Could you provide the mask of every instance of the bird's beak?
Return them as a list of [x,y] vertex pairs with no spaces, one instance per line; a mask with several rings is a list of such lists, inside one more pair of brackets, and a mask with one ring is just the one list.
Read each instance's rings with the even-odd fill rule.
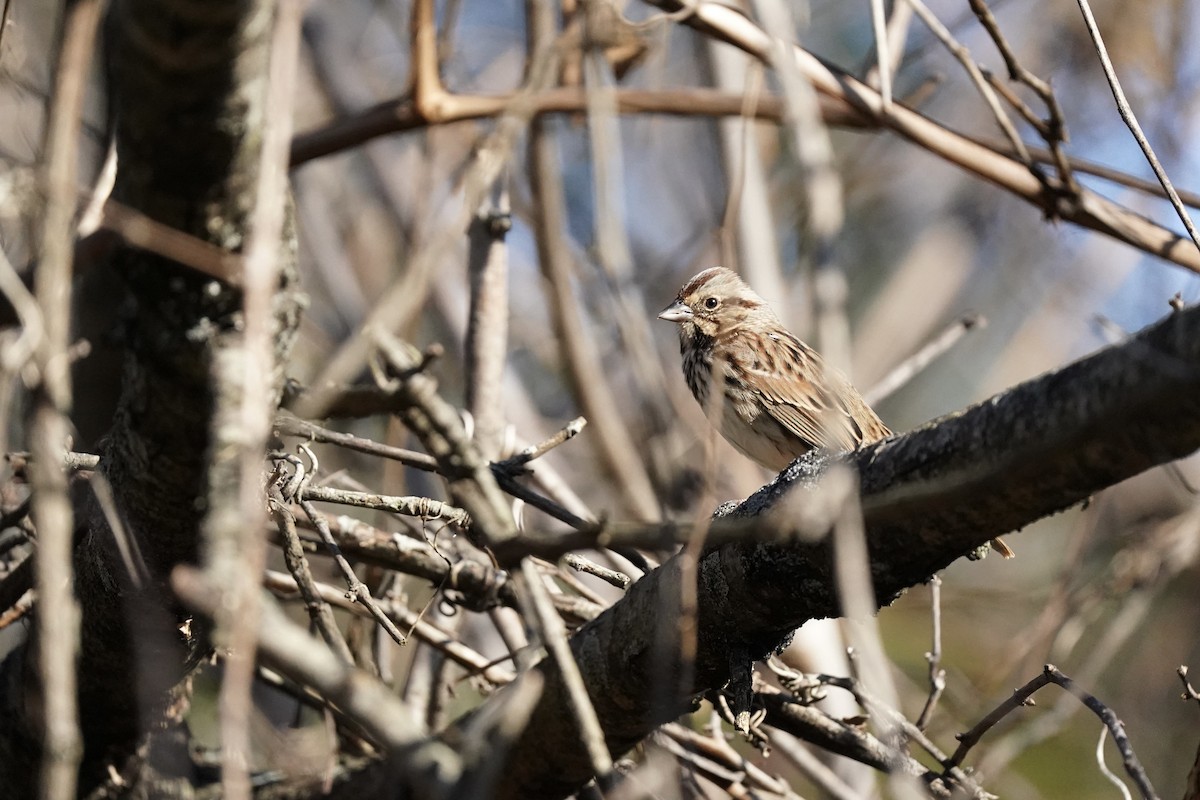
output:
[[680,323],[688,321],[693,318],[693,313],[691,309],[681,301],[676,301],[663,310],[658,316],[659,319],[671,322]]

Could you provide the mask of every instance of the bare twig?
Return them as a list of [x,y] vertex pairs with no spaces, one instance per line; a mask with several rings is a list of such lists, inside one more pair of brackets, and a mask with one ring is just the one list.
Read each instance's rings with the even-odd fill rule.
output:
[[933,34],[961,64],[984,100],[1013,151],[1024,164],[1031,169],[1036,169],[1031,156],[1012,122],[1002,108],[993,88],[986,79],[982,71],[965,46],[956,40],[951,32],[921,0],[906,0]]
[[556,502],[525,486],[505,470],[497,470],[496,475],[497,482],[501,489],[512,496],[523,501],[556,519],[578,530],[587,529],[590,523],[586,520],[576,515]]
[[922,730],[927,728],[937,703],[946,686],[946,672],[940,665],[942,653],[941,646],[941,600],[940,596],[941,578],[935,574],[930,581],[932,627],[932,649],[924,654],[929,668],[930,691],[923,708],[915,723],[916,727]]
[[[431,115],[421,112],[410,97],[400,97],[350,115],[320,128],[298,136],[293,144],[292,159],[293,166],[354,147],[381,136],[462,121],[500,117],[516,99],[516,95],[486,96],[446,95],[447,101]],[[655,113],[676,116],[741,116],[744,112],[745,100],[744,95],[696,87],[666,90],[619,88],[615,95],[617,111],[627,114]],[[580,113],[587,110],[587,94],[579,87],[552,87],[530,94],[528,101],[535,116],[559,113]],[[782,115],[782,105],[777,97],[765,96],[755,106],[753,117],[778,122]]]
[[915,353],[898,364],[863,395],[868,404],[875,406],[905,385],[937,358],[949,350],[969,332],[986,327],[986,318],[977,313],[969,313],[962,316],[946,328]]
[[116,234],[128,245],[158,254],[231,286],[240,287],[243,281],[245,255],[230,252],[209,242],[164,224],[136,210],[109,198],[105,203],[101,223],[102,229]]
[[1105,761],[1104,754],[1104,745],[1107,738],[1108,729],[1102,726],[1095,753],[1098,768],[1102,775],[1120,791],[1124,800],[1132,800],[1132,796],[1124,782],[1114,773],[1109,769]]
[[[1021,752],[1060,733],[1067,719],[1082,707],[1069,694],[1063,694],[1049,709],[1039,714],[1026,725],[1017,726],[1007,734],[998,738],[980,759],[976,769],[986,774],[998,774]],[[1151,607],[1151,593],[1143,591],[1127,594],[1117,614],[1106,626],[1098,641],[1083,660],[1081,677],[1076,680],[1086,683],[1094,683],[1108,665],[1112,664],[1123,643],[1142,627],[1142,623]],[[1085,592],[1069,601],[1076,618],[1087,617],[1089,607],[1101,602],[1102,592]]]
[[892,44],[890,40],[883,0],[870,0],[871,18],[876,55],[875,74],[878,78],[878,87],[881,99],[881,110],[884,115],[890,113],[892,102],[892,75],[893,71],[892,58],[890,52]]
[[405,638],[381,609],[368,588],[358,577],[349,563],[342,554],[323,515],[318,512],[310,500],[306,498],[307,485],[320,466],[314,454],[303,444],[301,448],[310,460],[310,469],[306,473],[302,466],[296,463],[296,475],[290,480],[290,485],[283,490],[284,499],[291,499],[298,503],[312,522],[339,568],[353,597],[367,608],[375,619],[397,644],[404,645]]
[[[582,526],[576,530],[554,535],[526,534],[505,545],[492,548],[500,564],[513,563],[525,555],[538,555],[552,560],[571,550],[605,548],[617,550],[639,547],[653,550],[692,542],[697,525],[695,521],[684,520],[653,523],[603,521]],[[830,483],[808,495],[803,508],[789,508],[786,513],[746,517],[722,517],[708,522],[704,538],[706,549],[737,541],[807,541],[826,535],[834,523],[837,504],[844,502],[846,486]]]
[[[328,648],[312,646],[315,640],[303,629],[286,618],[274,603],[267,602],[262,605],[257,637],[261,656],[277,670],[316,690],[350,716],[380,744],[394,750],[411,747],[420,741],[423,732],[413,722],[402,702],[386,686],[343,663]],[[206,583],[200,571],[180,565],[172,574],[172,588],[187,605],[210,617],[220,602],[220,592]],[[399,761],[398,766],[410,775],[420,775],[423,759],[406,759]],[[452,752],[444,751],[440,754],[450,759],[445,766],[452,766],[456,758]]]
[[529,446],[511,457],[495,463],[495,467],[508,470],[516,469],[540,457],[552,449],[572,439],[581,432],[587,423],[585,417],[577,417],[569,422],[555,434],[538,444]]
[[468,230],[469,248],[468,266],[471,290],[471,309],[465,343],[465,360],[467,395],[466,405],[474,420],[474,440],[485,458],[494,459],[500,457],[504,427],[504,408],[501,391],[507,354],[508,305],[508,256],[505,238],[512,224],[506,171],[497,180],[489,197],[477,211]]
[[1200,237],[1184,205],[1142,130],[1124,93],[1087,0],[1077,0],[1089,35],[1095,48],[1121,117],[1130,130],[1163,188],[1193,242],[1200,249]]
[[1188,678],[1189,668],[1185,665],[1181,665],[1177,670],[1177,674],[1182,682],[1184,689],[1182,696],[1183,700],[1194,700],[1200,705],[1200,695],[1195,688],[1192,687]]
[[4,0],[3,6],[0,10],[0,57],[3,53],[3,46],[6,30],[9,24],[9,19],[12,2],[9,0]]
[[718,723],[711,737],[676,723],[668,723],[661,728],[662,735],[683,746],[693,753],[718,764],[732,775],[740,775],[752,792],[769,792],[793,800],[798,797],[779,776],[770,774],[733,748],[723,737],[719,724],[719,718],[715,713],[713,717]]
[[[607,600],[582,581],[569,566],[566,556],[561,564],[555,564],[539,559],[535,560],[543,574],[551,580],[550,586],[557,589],[556,583],[561,583],[565,589],[569,589],[583,599],[602,607],[609,604]],[[559,597],[569,593],[566,592],[552,591],[551,597]]]
[[948,784],[907,753],[881,741],[864,728],[846,721],[833,718],[815,706],[800,702],[776,688],[763,686],[758,688],[756,700],[763,705],[766,712],[765,724],[791,734],[826,750],[844,756],[881,771],[897,769],[921,779],[934,797],[950,797]]
[[564,556],[565,563],[574,569],[590,574],[614,586],[623,590],[629,587],[631,579],[623,573],[603,567],[577,554],[570,553]]
[[463,510],[442,502],[425,497],[409,496],[391,496],[345,490],[319,486],[308,486],[303,491],[304,500],[332,503],[376,510],[428,520],[441,519],[464,528],[471,527],[471,518]]
[[[1196,755],[1192,766],[1187,777],[1187,786],[1184,796],[1184,800],[1200,800],[1200,746],[1198,746]],[[1184,686],[1184,692],[1182,696],[1184,700],[1194,700],[1200,703],[1200,695],[1188,680],[1188,669],[1187,665],[1182,665],[1176,670]]]
[[44,144],[45,164],[42,178],[43,208],[40,263],[35,275],[35,288],[44,334],[37,343],[36,360],[41,382],[35,395],[30,439],[34,462],[31,474],[33,515],[39,530],[36,582],[39,606],[36,635],[40,688],[42,754],[38,795],[45,800],[67,800],[76,796],[79,763],[82,753],[75,663],[79,645],[80,611],[72,592],[74,577],[72,561],[73,513],[68,494],[68,477],[61,464],[62,453],[67,449],[72,391],[68,357],[74,221],[80,118],[97,28],[105,4],[99,0],[83,0],[67,8]]
[[[502,114],[511,97],[486,96],[452,107],[433,120],[419,116],[408,97],[392,100],[297,137],[293,146],[293,165],[363,144],[371,139],[390,134],[474,119],[489,118]],[[624,114],[655,114],[744,117],[779,123],[783,118],[783,105],[780,97],[750,93],[755,102],[747,103],[747,93],[726,93],[696,86],[670,90],[617,89],[617,109]],[[1061,171],[1089,173],[1142,191],[1165,195],[1160,185],[1074,157],[1067,157],[1060,147],[1052,151],[1025,144],[1025,148],[1036,161],[1056,165]],[[194,250],[170,250],[169,256],[217,278],[230,279],[237,273],[238,256],[217,251],[209,258]],[[581,89],[561,86],[534,96],[537,114],[576,113],[586,110],[586,96]],[[138,229],[127,227],[119,207],[110,200],[105,213],[105,227],[122,235],[131,244],[148,249],[173,248],[163,236],[148,237]],[[1046,139],[1062,126],[1052,113],[1049,123],[1039,118],[993,74],[985,70],[982,76]],[[828,103],[823,107],[828,123],[864,128],[866,121]],[[186,248],[210,244],[165,227],[163,233],[185,237],[179,241]],[[971,138],[974,142],[991,150],[1006,152],[1004,144]],[[1191,206],[1200,205],[1194,193],[1179,191],[1181,197]],[[909,6],[897,4],[896,10]]]
[[729,757],[728,753],[717,751],[711,744],[711,739],[679,727],[665,727],[654,737],[655,742],[681,762],[686,768],[693,770],[729,793],[730,797],[750,797],[773,796],[788,800],[798,800],[797,796],[789,791],[782,781],[758,769],[753,776],[743,760]]
[[497,783],[503,779],[509,753],[526,729],[543,689],[543,683],[539,674],[531,673],[532,680],[523,681],[499,697],[494,705],[483,709],[469,720],[466,726],[464,761],[468,764],[463,777],[447,800],[473,800],[477,798],[494,796]]
[[[968,0],[971,9],[996,46],[1007,67],[1010,78],[1027,86],[1034,92],[1046,107],[1049,119],[1032,123],[1051,149],[1052,159],[1065,192],[1068,196],[1076,196],[1080,190],[1072,172],[1063,146],[1067,137],[1064,114],[1051,85],[1024,67],[1017,58],[985,0]],[[1033,121],[1034,115],[1026,109],[1025,105],[1014,97],[1009,101],[1029,120]],[[1035,171],[1034,178],[1042,178]]]
[[17,529],[13,534],[0,540],[0,557],[6,556],[14,549],[30,542],[32,538],[33,526],[28,517],[30,511],[31,501],[28,497],[13,509],[0,515],[0,533],[13,528]]
[[[55,459],[59,461],[67,472],[91,471],[97,469],[101,458],[94,454],[74,452],[57,453]],[[18,477],[27,476],[30,464],[34,461],[33,454],[25,452],[8,453],[5,458],[14,475]]]
[[[438,627],[418,618],[417,614],[401,604],[389,601],[380,601],[379,605],[396,624],[409,628],[415,637],[439,649],[449,659],[472,673],[481,675],[495,686],[504,685],[512,681],[515,675],[509,670],[498,667],[476,651],[456,640]],[[348,597],[346,592],[324,583],[314,581],[314,587],[319,597],[326,602],[365,619],[374,619],[374,613],[352,597]],[[300,589],[295,579],[285,574],[269,570],[264,573],[264,584],[273,591],[299,595]]]
[[12,566],[9,572],[0,579],[0,613],[7,612],[34,588],[35,572],[34,556],[28,555]]
[[442,474],[447,480],[451,495],[470,516],[472,533],[489,546],[501,545],[516,536],[515,522],[504,496],[499,489],[489,465],[468,437],[457,410],[439,395],[435,381],[420,371],[421,363],[411,346],[377,329],[374,334],[380,356],[386,361],[391,378],[377,373],[376,381],[394,395],[394,410],[438,462]]
[[810,781],[820,788],[824,795],[835,800],[854,800],[861,796],[815,754],[801,745],[800,740],[784,731],[778,730],[773,732],[770,738],[771,745],[795,765],[798,770]]
[[1020,707],[1033,704],[1032,695],[1041,688],[1049,684],[1056,684],[1078,699],[1101,720],[1112,734],[1114,742],[1122,756],[1126,771],[1137,786],[1144,800],[1154,800],[1157,796],[1145,772],[1133,751],[1123,725],[1112,710],[1102,702],[1078,686],[1075,682],[1052,665],[1046,664],[1042,673],[1017,690],[972,728],[956,737],[960,743],[954,754],[943,762],[948,769],[958,767],[971,747],[978,743],[985,733],[1011,712]]
[[430,472],[438,471],[436,459],[425,454],[384,444],[351,434],[332,430],[298,418],[288,413],[280,413],[275,420],[275,431],[280,434],[307,438],[310,441],[333,444],[347,449],[396,461],[407,466]]
[[894,708],[883,703],[855,678],[824,675],[816,675],[816,679],[822,683],[843,689],[851,693],[857,702],[869,711],[887,720],[893,728],[905,737],[918,744],[945,767],[945,775],[962,785],[972,792],[977,792],[977,787],[971,778],[955,763],[927,736]]
[[366,584],[360,580],[346,559],[341,553],[323,516],[306,500],[301,500],[300,505],[316,527],[343,575],[349,589],[354,598],[368,609],[373,617],[397,644],[405,645],[405,638],[378,605]]
[[5,253],[0,248],[0,292],[13,307],[21,326],[21,334],[17,340],[6,345],[0,353],[0,364],[6,372],[14,372],[24,366],[40,347],[43,336],[43,325],[41,311],[36,300],[24,283]]
[[[1166,194],[1160,184],[1154,181],[1144,179],[1120,170],[1078,157],[1068,157],[1066,163],[1071,171],[1093,176],[1156,197],[1165,198]],[[1053,152],[1044,148],[1028,145],[1027,147],[1032,157],[1040,163],[1055,164],[1055,156]],[[1200,195],[1194,192],[1178,189],[1178,193],[1186,204],[1194,208],[1200,208]],[[989,142],[981,138],[979,142],[1005,153],[1003,144],[999,142]]]
[[257,160],[248,166],[253,202],[243,240],[241,332],[221,338],[214,355],[215,399],[209,453],[208,512],[203,523],[204,563],[210,579],[227,593],[216,615],[214,637],[229,649],[218,701],[222,744],[221,759],[223,794],[231,800],[247,800],[250,796],[250,721],[260,598],[259,579],[267,552],[261,531],[268,517],[261,479],[262,461],[278,399],[276,338],[279,333],[275,312],[286,242],[288,144],[292,133],[292,108],[303,6],[300,0],[257,3],[256,12],[268,17],[269,23],[246,34],[254,49],[267,57],[266,79],[257,85],[259,94],[247,98],[249,124],[256,127],[257,151],[246,155]]
[[528,594],[530,609],[542,642],[555,661],[564,678],[573,715],[578,726],[581,739],[586,748],[596,777],[603,783],[611,777],[613,762],[606,745],[604,733],[567,640],[565,628],[549,597],[533,559],[522,560],[520,571]]
[[97,503],[101,509],[112,535],[132,586],[138,589],[145,587],[151,581],[151,571],[146,563],[136,536],[125,524],[118,509],[111,485],[103,473],[96,471],[91,474],[89,484]]
[[304,554],[291,511],[277,485],[272,485],[269,491],[269,507],[283,541],[283,553],[286,566],[292,575],[305,602],[306,609],[315,627],[334,653],[347,665],[353,665],[354,659],[329,606],[319,594]]

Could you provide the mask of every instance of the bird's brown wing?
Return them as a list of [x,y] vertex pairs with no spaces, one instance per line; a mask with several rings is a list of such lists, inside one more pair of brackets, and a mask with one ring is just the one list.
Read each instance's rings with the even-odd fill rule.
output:
[[[826,366],[818,354],[785,329],[764,334],[761,353],[744,362],[750,384],[759,395],[768,414],[788,430],[811,446],[835,450],[852,450],[862,443],[887,434],[887,430],[840,373]],[[873,436],[862,423],[873,420],[882,432]]]

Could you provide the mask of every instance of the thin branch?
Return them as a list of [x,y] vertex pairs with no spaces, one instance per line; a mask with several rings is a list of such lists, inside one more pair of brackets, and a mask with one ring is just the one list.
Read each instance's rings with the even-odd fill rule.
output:
[[1200,692],[1193,688],[1188,678],[1189,668],[1185,665],[1181,665],[1177,670],[1177,674],[1182,682],[1184,689],[1182,696],[1183,700],[1194,700],[1200,705]]
[[508,254],[505,238],[512,225],[506,171],[498,179],[489,197],[477,211],[468,229],[470,293],[470,312],[465,344],[465,364],[467,393],[466,406],[474,421],[473,438],[485,458],[494,460],[501,455],[505,421],[502,387],[507,354],[509,300],[508,289]]
[[1083,15],[1086,28],[1095,48],[1122,119],[1129,128],[1168,197],[1193,242],[1200,248],[1200,237],[1185,207],[1143,132],[1124,93],[1087,0],[1076,0]]
[[116,234],[127,244],[177,262],[230,286],[237,287],[242,286],[245,255],[231,252],[204,240],[169,226],[110,198],[105,203],[101,223],[102,230]]
[[3,7],[0,11],[0,57],[3,53],[3,44],[9,23],[10,12],[12,4],[12,0],[4,0]]
[[[1166,195],[1161,185],[1156,182],[1138,177],[1117,169],[1078,157],[1070,157],[1065,160],[1071,172],[1089,175],[1156,197],[1165,199]],[[1033,158],[1040,163],[1055,164],[1055,156],[1053,152],[1044,148],[1028,145],[1028,149]],[[1184,190],[1177,190],[1182,200],[1188,205],[1194,208],[1200,208],[1200,193]],[[976,141],[986,146],[995,148],[1001,152],[1006,152],[1002,143],[989,141],[981,138]]]
[[766,712],[765,724],[809,742],[827,751],[841,755],[884,772],[895,769],[921,779],[931,794],[939,798],[950,797],[949,786],[940,775],[931,771],[909,754],[883,742],[862,727],[830,716],[815,706],[801,702],[774,687],[759,686],[755,699],[763,705]]
[[621,572],[603,567],[577,554],[570,553],[564,556],[564,562],[573,569],[592,575],[615,587],[623,590],[627,589],[631,582],[630,577]]
[[555,142],[540,123],[535,123],[530,146],[530,165],[536,209],[535,234],[547,305],[572,394],[595,431],[591,437],[605,472],[615,481],[625,505],[638,517],[648,519],[658,516],[658,504],[636,447],[623,420],[600,358],[583,322],[572,284],[571,257],[565,238],[566,222],[563,215],[566,207]]
[[661,736],[681,745],[691,752],[718,765],[731,776],[740,776],[746,787],[756,797],[762,792],[770,792],[791,800],[799,800],[797,796],[780,777],[770,774],[733,748],[722,736],[719,727],[712,736],[704,735],[677,723],[669,723],[661,727]]
[[579,730],[579,735],[587,751],[593,773],[602,784],[611,777],[613,763],[606,744],[604,734],[572,651],[567,642],[566,630],[552,603],[534,561],[526,557],[521,563],[520,572],[527,590],[534,624],[544,645],[557,665],[566,682],[571,711]]
[[396,461],[407,466],[429,472],[437,472],[437,461],[429,455],[384,444],[351,434],[332,430],[298,418],[288,413],[280,413],[275,420],[275,429],[278,434],[305,438],[314,442],[333,444],[351,450]]
[[[408,752],[421,741],[422,731],[413,721],[407,709],[389,688],[367,675],[344,664],[327,648],[314,645],[315,640],[302,628],[288,619],[273,602],[264,602],[257,632],[259,651],[264,661],[280,672],[314,689],[356,721],[379,744],[394,751],[404,748]],[[185,604],[210,617],[220,603],[221,592],[204,581],[202,572],[180,565],[172,572],[171,585],[176,594]],[[395,766],[412,777],[420,779],[428,764],[424,758],[397,759]],[[441,756],[449,760],[446,766],[452,766],[457,757],[442,748]],[[443,788],[435,784],[424,789],[436,797]],[[437,781],[432,770],[423,780]]]
[[470,516],[472,532],[489,546],[501,545],[516,537],[516,526],[506,500],[497,485],[488,461],[482,457],[467,435],[458,411],[441,397],[433,379],[421,372],[421,363],[414,348],[382,331],[374,331],[380,357],[386,362],[390,377],[377,373],[376,381],[394,396],[394,411],[437,461],[448,484],[451,495]]
[[283,552],[285,564],[292,575],[305,602],[306,609],[315,627],[334,653],[347,665],[354,665],[354,659],[329,606],[319,594],[303,551],[293,516],[278,487],[273,485],[269,491],[269,507],[283,541]]
[[[502,115],[519,96],[515,95],[486,96],[446,95],[447,100],[432,117],[422,114],[410,97],[397,98],[345,117],[297,137],[293,144],[292,166],[358,146],[377,137],[463,121],[493,118]],[[741,116],[746,109],[743,95],[696,87],[666,90],[620,88],[615,90],[617,110],[624,114],[656,113],[674,116]],[[533,116],[582,113],[587,110],[586,92],[580,87],[555,87],[543,89],[528,96]],[[755,118],[776,122],[781,119],[782,105],[778,98],[767,96],[760,98],[752,113]]]
[[525,465],[573,438],[581,432],[587,423],[585,417],[576,417],[556,433],[542,442],[528,447],[511,457],[495,463],[494,468],[512,470]]
[[951,32],[921,0],[906,0],[916,13],[934,35],[961,64],[983,98],[1010,146],[1022,163],[1031,169],[1035,168],[1030,154],[1012,122],[1002,108],[994,90],[966,47],[956,40]]
[[289,460],[295,467],[296,471],[282,490],[282,498],[298,503],[315,527],[342,574],[353,597],[367,608],[378,623],[399,646],[405,644],[405,638],[381,609],[365,583],[360,580],[347,560],[341,552],[324,516],[318,512],[306,496],[307,486],[319,468],[319,463],[310,448],[300,445],[310,462],[310,468],[306,471],[298,458],[292,456]]
[[[1063,146],[1067,137],[1064,114],[1051,85],[1024,67],[1017,58],[985,0],[968,0],[971,9],[996,46],[1007,67],[1010,78],[1027,86],[1034,92],[1047,108],[1048,119],[1034,125],[1051,149],[1052,160],[1056,167],[1064,192],[1070,196],[1076,196],[1080,190],[1071,171]],[[1024,114],[1024,103],[1014,102],[1013,106]]]
[[1052,665],[1047,664],[1039,675],[1020,688],[968,731],[957,736],[960,744],[951,758],[945,762],[948,769],[960,765],[968,752],[984,735],[1002,719],[1017,708],[1033,704],[1032,695],[1041,688],[1050,684],[1056,684],[1078,699],[1105,724],[1122,756],[1126,771],[1133,780],[1144,800],[1157,800],[1157,795],[1133,750],[1122,723],[1108,706],[1078,686],[1075,682]]
[[855,700],[872,714],[887,720],[894,730],[905,738],[915,742],[946,768],[944,774],[975,793],[974,783],[966,773],[958,768],[957,764],[949,763],[946,755],[929,737],[906,718],[894,707],[885,703],[865,688],[861,682],[855,677],[823,675],[812,676],[822,684],[837,687],[851,693]]
[[810,490],[802,507],[790,507],[780,512],[753,516],[730,515],[705,521],[684,520],[656,523],[605,521],[583,525],[575,530],[552,535],[528,533],[492,550],[500,565],[512,564],[527,554],[553,559],[573,550],[606,548],[620,552],[634,547],[652,550],[665,549],[693,542],[698,525],[703,522],[705,549],[710,550],[725,544],[752,541],[781,543],[810,540],[814,537],[823,536],[832,526],[850,485],[849,481],[825,483]]
[[869,405],[876,406],[882,401],[907,384],[935,360],[948,351],[971,331],[983,329],[987,324],[986,318],[977,313],[968,313],[953,322],[915,353],[900,362],[864,394],[864,398]]
[[891,45],[883,0],[870,0],[871,18],[876,57],[875,73],[878,77],[878,84],[881,100],[881,110],[884,115],[890,112],[892,101],[892,75],[893,71],[892,58],[890,53]]
[[506,470],[497,470],[496,479],[500,488],[508,494],[523,501],[554,518],[578,530],[587,530],[592,523],[576,515],[556,502],[523,485]]
[[36,598],[35,592],[31,589],[26,592],[12,605],[0,613],[0,631],[23,619],[33,611]]
[[12,567],[0,580],[0,613],[8,612],[14,606],[34,588],[35,576],[34,555],[27,555]]
[[341,552],[333,536],[325,519],[308,500],[303,499],[298,502],[317,529],[339,568],[352,595],[369,610],[372,616],[397,644],[405,645],[405,638],[382,610],[365,583],[361,581]]
[[946,686],[946,672],[940,665],[942,653],[941,644],[941,577],[935,574],[930,582],[932,629],[932,649],[924,654],[928,665],[928,674],[930,690],[922,710],[915,723],[916,727],[923,731],[927,728],[937,703]]
[[822,790],[824,795],[835,800],[855,800],[862,797],[816,754],[802,746],[797,738],[779,729],[771,734],[771,746],[791,761],[806,778]]
[[471,518],[463,510],[442,502],[425,497],[407,496],[391,496],[345,490],[321,486],[307,486],[302,493],[306,501],[325,502],[370,509],[419,518],[423,520],[444,520],[466,529],[471,527]]
[[[341,551],[354,559],[425,579],[437,586],[462,593],[464,606],[478,610],[488,609],[498,604],[515,605],[515,600],[505,572],[469,558],[450,563],[432,544],[397,533],[388,533],[345,515],[325,519],[326,525]],[[316,526],[310,521],[300,523],[316,531]],[[329,553],[322,542],[317,554]],[[306,542],[311,550],[316,543]]]
[[21,327],[21,333],[16,341],[6,344],[0,355],[0,364],[6,372],[12,373],[20,369],[34,356],[41,345],[44,334],[41,310],[37,302],[4,252],[0,248],[0,292],[13,307]]
[[[68,472],[91,471],[97,469],[101,458],[94,454],[74,452],[56,453],[63,469]],[[7,453],[5,458],[15,477],[28,477],[29,465],[34,461],[33,454],[28,452]]]
[[714,759],[696,752],[663,733],[654,735],[653,742],[676,758],[685,768],[703,776],[732,796],[751,796],[749,787],[743,786],[744,774],[738,770],[728,768]]
[[[512,682],[514,675],[511,671],[497,666],[476,651],[460,642],[436,626],[419,618],[417,614],[404,606],[390,601],[380,601],[380,606],[395,623],[411,630],[413,636],[441,651],[447,658],[473,674],[479,674],[494,685],[499,686]],[[346,592],[324,583],[314,582],[314,588],[321,600],[365,619],[374,619],[373,613],[355,599],[347,596]],[[300,587],[293,577],[269,570],[264,574],[264,584],[273,591],[294,595],[301,593]]]
[[1114,773],[1109,769],[1105,761],[1104,752],[1104,745],[1107,738],[1108,728],[1101,728],[1100,734],[1095,753],[1098,768],[1102,775],[1119,790],[1122,796],[1123,800],[1132,800],[1132,796],[1124,782]]
[[83,745],[79,724],[76,665],[80,632],[80,610],[72,591],[74,580],[72,557],[74,518],[68,492],[68,477],[60,462],[70,435],[68,416],[72,403],[69,349],[74,220],[78,158],[78,136],[89,67],[104,3],[99,0],[81,0],[66,9],[44,145],[43,202],[39,265],[34,279],[44,334],[37,343],[36,360],[41,382],[35,395],[30,437],[34,463],[30,476],[32,487],[32,513],[38,527],[38,556],[35,567],[39,607],[35,637],[41,684],[38,697],[42,747],[38,793],[43,800],[68,800],[76,796]]

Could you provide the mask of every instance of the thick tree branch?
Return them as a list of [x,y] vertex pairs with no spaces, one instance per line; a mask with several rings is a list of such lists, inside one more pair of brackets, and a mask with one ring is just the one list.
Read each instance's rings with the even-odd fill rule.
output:
[[[1200,308],[1174,314],[1125,343],[1028,382],[974,407],[856,453],[876,595],[883,604],[990,539],[1086,499],[1090,494],[1154,466],[1189,454],[1200,446]],[[626,597],[576,634],[570,641],[614,754],[626,751],[661,723],[686,711],[698,691],[721,686],[728,677],[730,652],[739,647],[757,656],[773,650],[804,620],[838,614],[830,544],[824,539],[808,543],[733,542],[707,552],[699,568],[699,647],[690,684],[679,687],[680,665],[673,660],[681,570],[676,559],[632,586]],[[588,762],[568,716],[563,682],[550,661],[542,661],[537,670],[545,682],[543,695],[514,751],[498,797],[561,797],[573,792],[589,778]],[[797,494],[812,490],[828,465],[821,458],[804,458],[732,513],[759,516],[782,505],[802,502]]]

